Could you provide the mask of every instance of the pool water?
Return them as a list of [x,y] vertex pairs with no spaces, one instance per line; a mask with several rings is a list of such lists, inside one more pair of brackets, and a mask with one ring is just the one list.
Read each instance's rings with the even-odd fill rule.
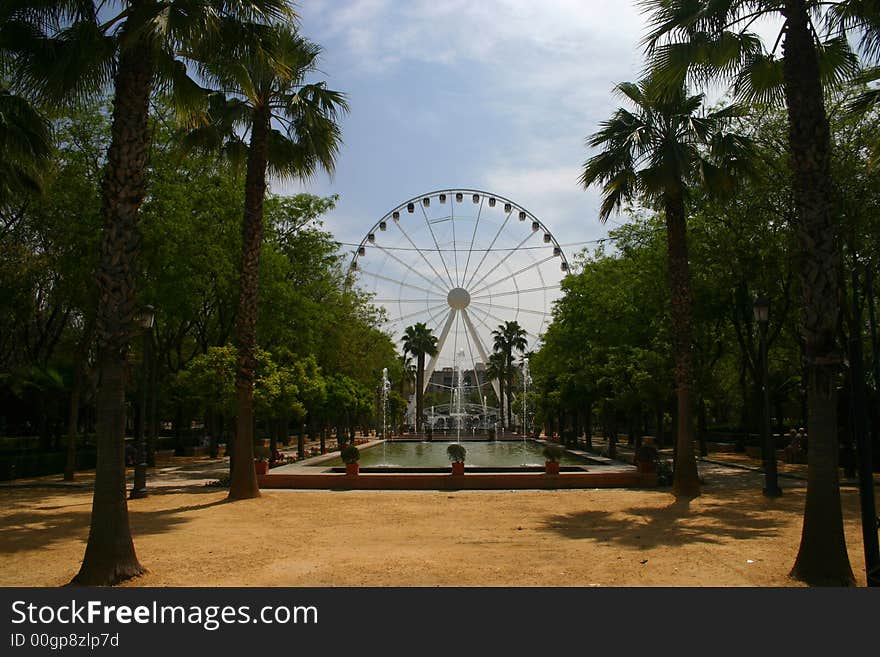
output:
[[[448,468],[450,463],[445,450],[450,442],[392,442],[387,443],[384,451],[381,444],[366,448],[362,448],[359,462],[361,467],[373,467],[377,466],[404,467]],[[545,445],[532,441],[521,442],[513,441],[488,441],[486,442],[463,442],[467,452],[465,460],[466,466],[475,467],[515,467],[525,465],[544,465],[545,459],[542,453]],[[565,452],[559,459],[560,465],[584,465],[588,463],[587,459]],[[344,465],[339,456],[312,465],[323,467]]]

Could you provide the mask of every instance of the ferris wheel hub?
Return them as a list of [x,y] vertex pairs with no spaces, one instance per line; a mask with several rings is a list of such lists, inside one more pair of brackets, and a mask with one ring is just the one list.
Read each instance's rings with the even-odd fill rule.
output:
[[471,298],[469,292],[465,289],[461,287],[456,287],[449,291],[447,297],[447,301],[450,307],[456,310],[463,310],[470,304]]

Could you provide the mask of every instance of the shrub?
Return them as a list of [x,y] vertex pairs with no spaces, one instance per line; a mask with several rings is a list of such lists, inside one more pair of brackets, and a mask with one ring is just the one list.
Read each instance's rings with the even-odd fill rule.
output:
[[560,458],[563,454],[565,450],[559,445],[555,444],[547,444],[543,450],[543,455],[547,461],[553,461],[558,462]]
[[229,488],[231,480],[229,473],[224,473],[220,479],[211,481],[205,483],[205,486],[210,487],[216,487]]
[[348,445],[343,447],[341,451],[341,458],[345,464],[358,463],[360,456],[360,450],[356,446],[352,445]]
[[447,456],[451,462],[464,462],[466,455],[466,449],[461,443],[452,443],[447,448]]

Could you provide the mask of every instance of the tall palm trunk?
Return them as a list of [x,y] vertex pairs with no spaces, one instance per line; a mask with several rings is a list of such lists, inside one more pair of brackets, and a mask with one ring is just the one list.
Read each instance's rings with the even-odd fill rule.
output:
[[498,401],[499,405],[499,416],[503,427],[505,419],[504,402],[505,397],[504,382],[504,376],[498,376],[499,397]]
[[830,172],[830,136],[816,54],[804,0],[786,0],[784,11],[788,21],[784,44],[784,74],[794,194],[798,217],[796,230],[800,256],[799,265],[803,298],[803,328],[806,345],[809,450],[808,455],[808,482],[801,541],[792,576],[812,584],[845,585],[855,583],[845,544],[839,486],[835,378],[841,359],[836,345],[835,330],[840,312],[839,257],[836,244],[837,230],[833,221],[830,201],[833,196]]
[[229,499],[248,499],[260,496],[253,460],[254,428],[253,398],[256,361],[255,356],[256,334],[259,294],[259,269],[262,243],[263,223],[263,204],[265,195],[268,140],[270,125],[269,108],[262,107],[255,108],[247,165],[244,215],[242,229],[242,256],[240,278],[240,294],[237,318],[238,351],[236,385],[237,415],[237,427],[231,472]]
[[139,44],[125,50],[120,55],[115,86],[111,139],[103,188],[104,231],[97,280],[99,299],[96,321],[96,333],[98,344],[99,385],[97,395],[97,465],[89,536],[83,563],[72,583],[87,585],[111,585],[144,572],[136,556],[130,530],[127,505],[124,457],[125,405],[125,389],[128,352],[134,324],[135,304],[136,259],[140,238],[137,227],[138,211],[145,195],[147,162],[149,148],[148,111],[153,73],[153,59],[149,45]]
[[425,360],[425,353],[417,355],[416,407],[416,433],[421,432],[423,424],[423,400]]
[[671,302],[672,337],[677,393],[677,429],[675,457],[675,473],[672,492],[676,497],[691,498],[700,495],[699,481],[694,451],[693,400],[694,377],[692,347],[692,304],[687,247],[686,222],[684,203],[680,194],[668,194],[665,199]]

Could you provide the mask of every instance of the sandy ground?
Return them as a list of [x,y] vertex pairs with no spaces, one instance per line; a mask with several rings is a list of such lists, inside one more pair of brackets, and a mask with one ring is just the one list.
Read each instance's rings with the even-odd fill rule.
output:
[[[798,549],[805,489],[803,480],[781,479],[786,495],[773,501],[761,496],[759,473],[704,463],[700,467],[705,483],[703,495],[688,505],[677,504],[667,490],[497,491],[432,492],[428,491],[264,491],[261,498],[228,504],[225,490],[203,486],[205,473],[177,469],[156,478],[152,496],[128,502],[138,557],[149,573],[127,584],[131,586],[799,586],[787,576]],[[87,483],[78,488],[0,488],[0,586],[55,586],[67,583],[79,568],[88,532],[91,496]],[[850,560],[859,586],[865,583],[856,488],[842,490]]]

